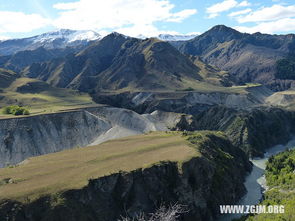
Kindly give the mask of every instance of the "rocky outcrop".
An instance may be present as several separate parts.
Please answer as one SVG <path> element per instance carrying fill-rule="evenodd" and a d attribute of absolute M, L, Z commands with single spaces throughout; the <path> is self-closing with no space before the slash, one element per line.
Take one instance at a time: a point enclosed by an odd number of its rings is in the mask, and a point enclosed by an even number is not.
<path fill-rule="evenodd" d="M 251 167 L 246 156 L 241 150 L 236 148 L 220 133 L 207 132 L 190 134 L 187 139 L 201 152 L 202 156 L 193 158 L 181 164 L 180 168 L 175 162 L 163 162 L 145 169 L 140 169 L 128 173 L 122 172 L 96 179 L 90 180 L 88 185 L 82 189 L 78 190 L 72 190 L 62 193 L 43 197 L 35 201 L 24 204 L 15 201 L 3 200 L 0 203 L 0 219 L 6 220 L 23 221 L 27 220 L 34 221 L 62 221 L 66 216 L 68 221 L 80 221 L 85 220 L 90 221 L 114 221 L 119 219 L 121 215 L 133 217 L 140 212 L 152 212 L 162 204 L 168 204 L 178 203 L 187 206 L 188 212 L 182 218 L 182 220 L 189 221 L 201 220 L 208 221 L 215 220 L 219 210 L 219 204 L 231 204 L 235 202 L 246 192 L 243 183 L 245 174 Z"/>

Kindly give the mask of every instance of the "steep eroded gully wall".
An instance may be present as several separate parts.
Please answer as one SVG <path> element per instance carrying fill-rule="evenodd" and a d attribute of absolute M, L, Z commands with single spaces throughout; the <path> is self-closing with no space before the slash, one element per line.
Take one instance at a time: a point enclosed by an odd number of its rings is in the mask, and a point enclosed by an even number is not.
<path fill-rule="evenodd" d="M 180 129 L 195 130 L 218 130 L 223 131 L 227 134 L 229 138 L 234 144 L 242 149 L 251 157 L 263 156 L 263 153 L 269 148 L 278 144 L 283 144 L 289 141 L 295 134 L 295 112 L 273 107 L 267 107 L 255 108 L 251 110 L 239 111 L 232 109 L 217 106 L 205 111 L 198 115 L 194 116 L 191 125 L 179 125 Z"/>
<path fill-rule="evenodd" d="M 171 130 L 184 130 L 188 131 L 205 130 L 213 130 L 222 131 L 227 135 L 234 145 L 244 150 L 249 157 L 261 157 L 267 149 L 275 145 L 287 143 L 295 134 L 295 111 L 276 107 L 258 107 L 246 110 L 238 110 L 222 106 L 214 106 L 198 114 L 184 117 L 176 123 L 174 128 Z"/>
<path fill-rule="evenodd" d="M 96 137 L 111 128 L 109 123 L 93 115 L 86 111 L 80 110 L 82 111 L 77 111 L 61 113 L 41 115 L 29 117 L 0 120 L 0 167 L 4 167 L 10 165 L 18 163 L 29 157 L 41 155 L 75 147 L 85 146 L 92 142 Z"/>

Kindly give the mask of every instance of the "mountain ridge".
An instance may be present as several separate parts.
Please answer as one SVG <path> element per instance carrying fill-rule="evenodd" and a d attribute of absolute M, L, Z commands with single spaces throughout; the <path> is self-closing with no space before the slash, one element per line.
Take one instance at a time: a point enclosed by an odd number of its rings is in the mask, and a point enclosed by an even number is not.
<path fill-rule="evenodd" d="M 142 39 L 134 38 L 114 32 L 103 38 L 96 36 L 97 40 L 85 42 L 72 47 L 54 49 L 42 48 L 17 52 L 13 56 L 0 56 L 0 66 L 17 72 L 21 72 L 27 76 L 38 78 L 59 87 L 69 87 L 85 91 L 106 89 L 103 84 L 113 90 L 131 87 L 148 88 L 143 82 L 133 85 L 131 81 L 137 78 L 140 74 L 157 69 L 172 74 L 159 85 L 155 81 L 158 75 L 154 73 L 155 78 L 151 83 L 150 87 L 160 88 L 170 80 L 173 84 L 178 81 L 173 87 L 174 89 L 183 84 L 175 73 L 184 71 L 180 64 L 177 71 L 172 70 L 171 64 L 177 65 L 181 60 L 187 68 L 192 67 L 191 62 L 201 70 L 208 73 L 201 73 L 202 77 L 198 78 L 214 84 L 229 86 L 234 84 L 241 85 L 248 83 L 257 83 L 265 85 L 274 90 L 284 90 L 295 87 L 295 73 L 292 69 L 295 62 L 292 54 L 295 47 L 295 35 L 273 35 L 257 33 L 251 34 L 243 33 L 224 25 L 217 25 L 204 33 L 186 41 L 163 41 L 177 48 L 181 53 L 176 52 L 163 43 L 157 38 L 148 38 Z M 67 36 L 68 41 L 77 40 L 83 31 L 76 31 L 64 29 L 60 31 L 45 33 L 36 37 L 43 39 L 50 41 L 56 37 Z M 145 41 L 157 45 L 162 45 L 167 53 L 162 53 L 161 49 L 156 52 L 150 52 L 150 54 L 161 53 L 161 56 L 149 57 L 143 46 Z M 130 84 L 124 79 L 118 76 L 123 72 L 129 76 Z M 191 70 L 190 73 L 198 73 L 198 70 Z M 109 85 L 114 79 L 117 84 Z M 188 62 L 184 55 L 192 61 Z M 76 38 L 68 37 L 72 35 Z M 114 36 L 111 40 L 109 36 Z M 140 45 L 136 48 L 135 44 Z M 211 73 L 213 70 L 213 79 Z M 153 43 L 149 39 L 153 39 Z M 186 87 L 191 88 L 191 85 Z"/>
<path fill-rule="evenodd" d="M 193 87 L 194 82 L 204 81 L 199 72 L 202 69 L 188 57 L 182 54 L 167 42 L 162 41 L 155 38 L 140 40 L 142 39 L 133 38 L 117 33 L 112 33 L 100 40 L 95 41 L 85 49 L 75 54 L 70 54 L 64 58 L 52 60 L 51 62 L 39 63 L 35 63 L 27 68 L 22 72 L 26 76 L 41 79 L 55 86 L 72 88 L 87 92 L 93 91 L 131 89 L 151 89 L 155 90 L 160 89 L 183 89 Z M 211 71 L 218 73 L 217 69 Z M 217 78 L 223 77 L 216 74 Z"/>
<path fill-rule="evenodd" d="M 213 65 L 223 70 L 228 71 L 233 81 L 238 84 L 242 84 L 250 82 L 265 84 L 274 90 L 284 90 L 295 86 L 295 82 L 291 79 L 281 79 L 277 77 L 278 67 L 277 62 L 293 53 L 295 46 L 295 34 L 281 35 L 273 35 L 257 33 L 252 34 L 242 33 L 223 25 L 218 25 L 199 36 L 183 43 L 175 46 L 183 53 L 196 56 L 200 56 L 203 61 L 211 65 Z"/>

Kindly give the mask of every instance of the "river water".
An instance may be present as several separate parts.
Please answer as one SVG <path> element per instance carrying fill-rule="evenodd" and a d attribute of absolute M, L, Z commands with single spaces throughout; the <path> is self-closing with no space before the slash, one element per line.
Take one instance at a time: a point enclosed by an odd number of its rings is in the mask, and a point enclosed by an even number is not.
<path fill-rule="evenodd" d="M 259 203 L 262 198 L 263 194 L 264 191 L 267 190 L 266 182 L 264 174 L 266 165 L 266 163 L 270 157 L 284 151 L 288 149 L 291 149 L 295 147 L 295 138 L 294 138 L 285 145 L 277 145 L 269 149 L 268 150 L 265 154 L 263 158 L 257 158 L 250 160 L 253 164 L 253 168 L 251 172 L 246 178 L 245 183 L 244 183 L 247 190 L 247 194 L 236 204 L 239 205 L 255 205 Z M 233 219 L 239 218 L 244 214 L 228 214 L 222 216 L 217 220 L 220 221 L 230 221 Z"/>

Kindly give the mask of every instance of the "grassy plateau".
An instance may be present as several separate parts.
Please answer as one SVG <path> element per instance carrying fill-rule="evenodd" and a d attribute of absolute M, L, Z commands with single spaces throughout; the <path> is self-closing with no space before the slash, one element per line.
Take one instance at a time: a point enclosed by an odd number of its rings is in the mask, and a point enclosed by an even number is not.
<path fill-rule="evenodd" d="M 121 171 L 129 171 L 150 166 L 161 161 L 171 161 L 182 162 L 200 154 L 180 133 L 174 132 L 152 132 L 152 133 L 124 138 L 116 140 L 109 141 L 99 145 L 73 149 L 60 152 L 27 159 L 20 165 L 13 167 L 0 169 L 0 195 L 2 199 L 16 199 L 22 201 L 29 199 L 34 199 L 46 194 L 50 194 L 70 189 L 80 188 L 87 185 L 89 179 L 96 178 Z"/>
<path fill-rule="evenodd" d="M 74 90 L 60 88 L 56 88 L 49 85 L 44 82 L 35 79 L 25 78 L 17 78 L 11 83 L 9 87 L 0 90 L 0 110 L 4 108 L 11 105 L 17 105 L 26 107 L 30 112 L 31 115 L 40 114 L 51 113 L 68 110 L 92 106 L 98 106 L 92 100 L 88 94 L 79 92 Z M 0 118 L 10 118 L 15 116 L 3 114 L 3 111 L 0 111 Z"/>

